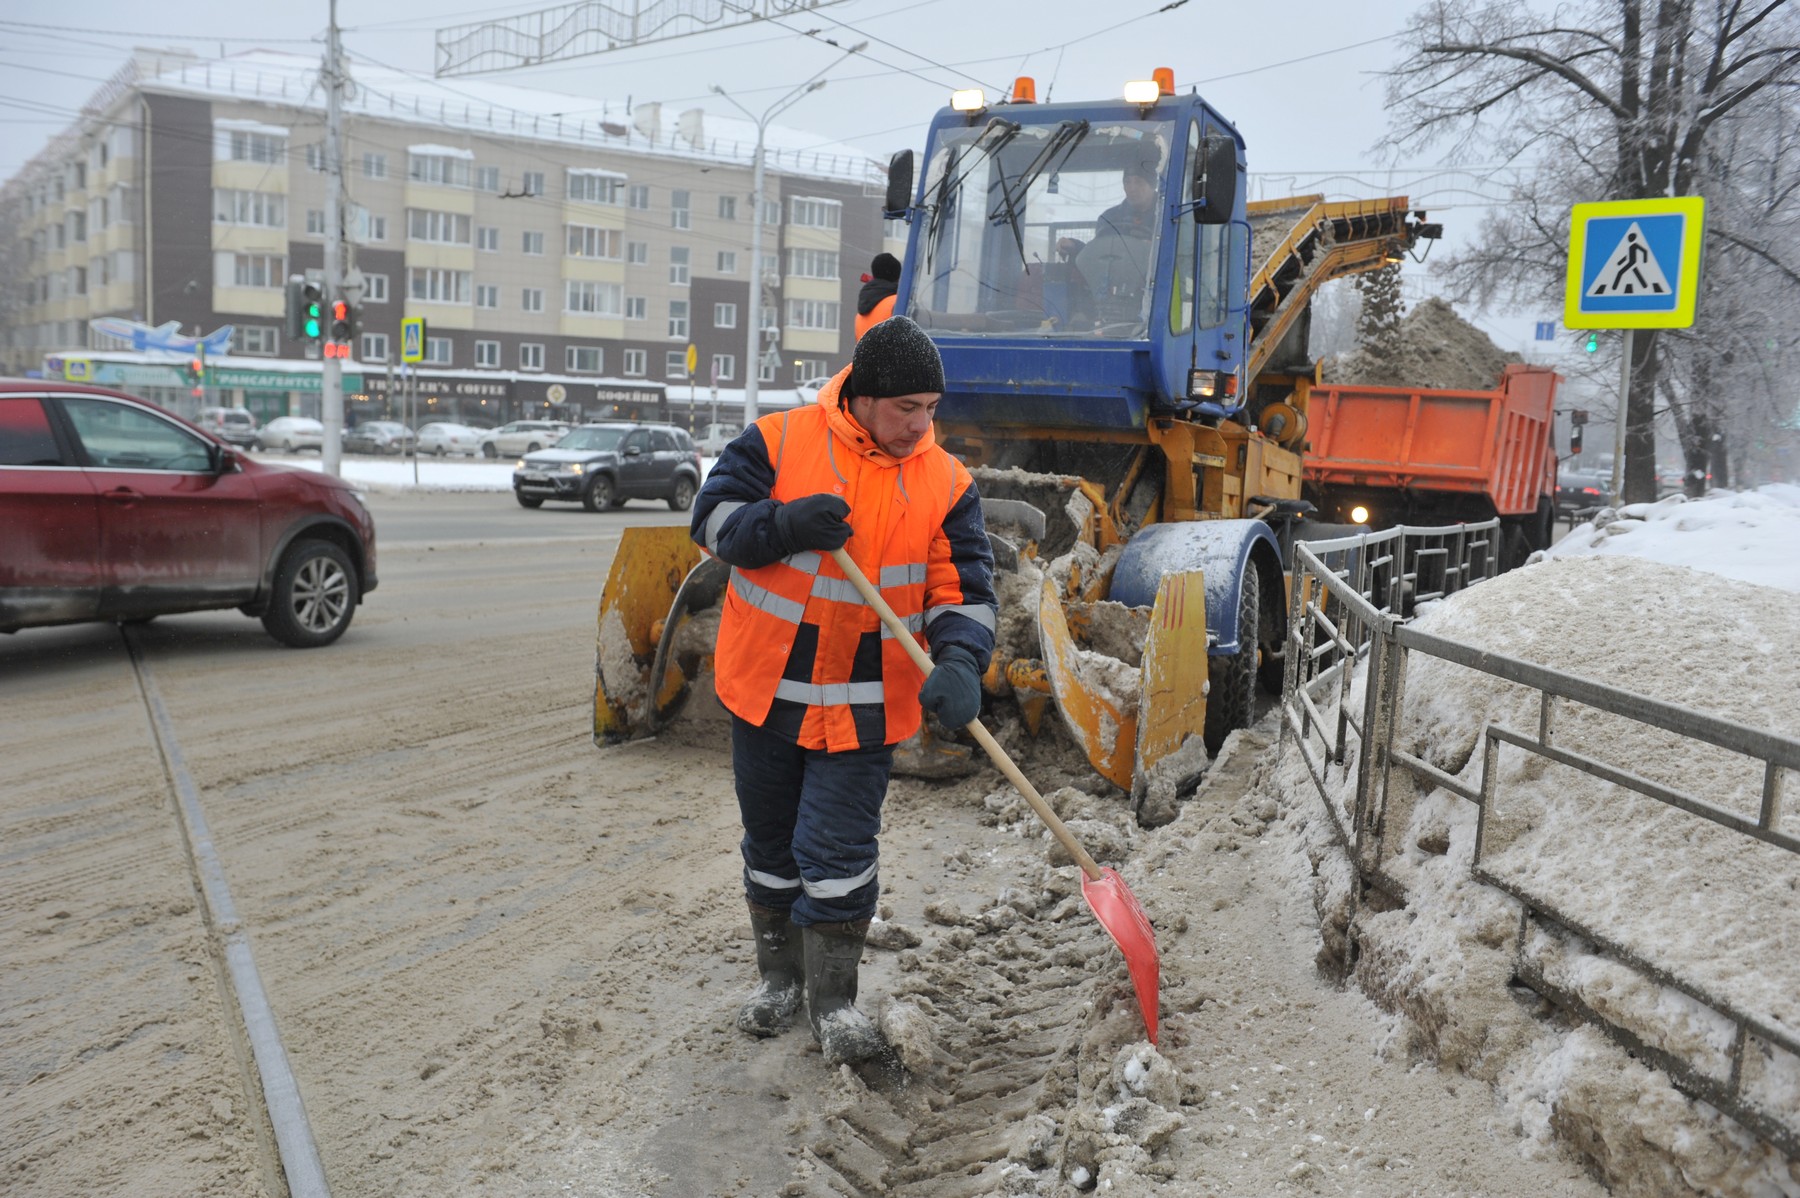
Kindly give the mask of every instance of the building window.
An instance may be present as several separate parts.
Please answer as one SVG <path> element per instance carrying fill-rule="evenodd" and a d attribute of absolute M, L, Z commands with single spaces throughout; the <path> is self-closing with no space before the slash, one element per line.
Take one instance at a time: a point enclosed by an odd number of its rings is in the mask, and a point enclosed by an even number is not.
<path fill-rule="evenodd" d="M 234 254 L 226 252 L 217 255 L 216 285 L 228 287 L 281 289 L 285 285 L 286 261 L 284 255 Z"/>
<path fill-rule="evenodd" d="M 731 221 L 736 221 L 736 196 L 722 195 L 718 197 L 718 216 L 720 220 Z"/>
<path fill-rule="evenodd" d="M 647 375 L 647 351 L 640 349 L 625 349 L 623 353 L 623 374 L 628 377 L 643 377 Z"/>
<path fill-rule="evenodd" d="M 793 371 L 793 380 L 796 385 L 804 384 L 815 379 L 826 377 L 827 372 L 826 362 L 822 359 L 805 358 L 795 360 Z"/>
<path fill-rule="evenodd" d="M 716 259 L 716 273 L 722 275 L 735 275 L 737 268 L 737 253 L 733 251 L 718 251 Z"/>
<path fill-rule="evenodd" d="M 714 384 L 733 381 L 735 373 L 735 356 L 728 354 L 713 354 L 711 360 L 712 372 L 711 379 Z"/>
<path fill-rule="evenodd" d="M 883 219 L 883 237 L 886 242 L 905 242 L 908 234 L 907 222 L 900 218 Z"/>
<path fill-rule="evenodd" d="M 540 343 L 522 343 L 520 347 L 519 366 L 520 370 L 537 371 L 542 371 L 544 367 L 544 346 Z"/>
<path fill-rule="evenodd" d="M 325 155 L 323 146 L 320 142 L 306 145 L 304 152 L 305 164 L 308 170 L 319 173 L 326 171 Z"/>
<path fill-rule="evenodd" d="M 687 301 L 669 301 L 668 336 L 672 338 L 686 338 L 689 333 L 689 305 Z"/>
<path fill-rule="evenodd" d="M 387 178 L 387 159 L 385 153 L 365 152 L 362 157 L 362 173 L 365 178 L 378 180 Z"/>
<path fill-rule="evenodd" d="M 387 334 L 379 333 L 364 333 L 361 338 L 361 359 L 366 362 L 380 363 L 388 361 L 389 346 Z"/>
<path fill-rule="evenodd" d="M 409 153 L 409 177 L 412 181 L 427 184 L 465 188 L 470 185 L 470 162 L 463 157 L 443 154 Z"/>
<path fill-rule="evenodd" d="M 387 241 L 387 218 L 383 215 L 376 215 L 368 213 L 366 209 L 359 209 L 360 215 L 366 223 L 359 231 L 361 235 L 358 239 L 365 242 L 381 243 Z"/>
<path fill-rule="evenodd" d="M 364 276 L 364 290 L 362 301 L 368 303 L 387 303 L 389 298 L 389 277 L 385 274 L 369 274 Z"/>
<path fill-rule="evenodd" d="M 490 193 L 498 193 L 501 189 L 501 176 L 499 168 L 495 166 L 481 166 L 476 168 L 474 175 L 476 189 Z"/>
<path fill-rule="evenodd" d="M 543 172 L 535 172 L 529 171 L 522 174 L 522 191 L 526 197 L 543 197 L 546 193 L 545 176 Z"/>
<path fill-rule="evenodd" d="M 565 312 L 572 314 L 617 318 L 622 315 L 622 288 L 619 284 L 567 279 Z"/>
<path fill-rule="evenodd" d="M 214 194 L 214 221 L 218 223 L 273 228 L 285 228 L 285 197 L 277 193 L 224 189 L 215 189 Z M 320 226 L 322 231 L 323 217 L 321 212 Z"/>
<path fill-rule="evenodd" d="M 603 349 L 597 346 L 569 346 L 566 350 L 566 369 L 573 373 L 600 373 L 603 368 Z"/>
<path fill-rule="evenodd" d="M 471 238 L 471 218 L 464 214 L 428 210 L 408 209 L 408 239 L 412 241 L 456 245 L 469 245 Z"/>
<path fill-rule="evenodd" d="M 779 282 L 779 255 L 766 253 L 761 256 L 761 273 L 766 281 L 766 285 L 774 286 Z"/>
<path fill-rule="evenodd" d="M 792 249 L 788 251 L 789 257 L 789 275 L 793 277 L 817 279 L 837 279 L 839 271 L 839 254 L 833 251 L 814 249 Z"/>
<path fill-rule="evenodd" d="M 582 225 L 566 225 L 566 255 L 572 257 L 615 260 L 620 258 L 622 250 L 622 234 L 618 230 Z"/>
<path fill-rule="evenodd" d="M 777 200 L 764 200 L 763 223 L 767 226 L 779 227 L 781 223 L 781 203 Z"/>
<path fill-rule="evenodd" d="M 236 329 L 233 344 L 234 352 L 248 355 L 271 356 L 279 352 L 279 331 L 275 326 L 239 325 Z"/>
<path fill-rule="evenodd" d="M 529 255 L 542 255 L 544 251 L 544 236 L 542 232 L 524 232 L 522 238 L 522 253 Z"/>
<path fill-rule="evenodd" d="M 670 248 L 669 282 L 674 285 L 685 286 L 690 283 L 690 251 L 688 247 L 676 246 Z"/>
<path fill-rule="evenodd" d="M 453 358 L 453 341 L 447 337 L 427 337 L 425 342 L 423 362 L 432 365 L 451 365 Z"/>
<path fill-rule="evenodd" d="M 840 226 L 841 202 L 824 198 L 808 198 L 796 197 L 791 202 L 791 222 L 794 226 L 837 230 Z"/>
<path fill-rule="evenodd" d="M 499 369 L 501 360 L 501 346 L 499 341 L 493 340 L 477 340 L 474 344 L 475 365 L 479 368 Z"/>
<path fill-rule="evenodd" d="M 475 307 L 485 309 L 497 309 L 499 305 L 499 286 L 492 284 L 478 284 L 475 289 Z"/>
<path fill-rule="evenodd" d="M 472 290 L 472 272 L 435 268 L 414 268 L 408 270 L 408 300 L 422 302 L 466 305 L 470 303 Z"/>
<path fill-rule="evenodd" d="M 669 350 L 665 356 L 665 378 L 672 381 L 684 380 L 688 377 L 686 367 L 686 355 L 684 350 Z"/>
<path fill-rule="evenodd" d="M 246 161 L 270 165 L 284 164 L 286 157 L 286 138 L 280 135 L 239 130 L 230 130 L 221 138 L 218 157 L 235 161 Z"/>
<path fill-rule="evenodd" d="M 685 229 L 690 228 L 690 193 L 686 190 L 671 190 L 670 224 L 672 228 Z"/>
<path fill-rule="evenodd" d="M 628 207 L 639 210 L 648 210 L 650 206 L 650 188 L 646 185 L 631 185 L 628 189 Z"/>
<path fill-rule="evenodd" d="M 566 197 L 569 201 L 616 205 L 620 202 L 625 184 L 624 176 L 579 170 L 569 170 L 566 175 Z"/>
<path fill-rule="evenodd" d="M 627 244 L 627 265 L 646 265 L 648 257 L 648 242 L 634 241 Z"/>
<path fill-rule="evenodd" d="M 766 354 L 759 360 L 757 373 L 759 381 L 765 383 L 774 383 L 779 363 L 779 356 L 775 354 Z"/>
<path fill-rule="evenodd" d="M 786 309 L 786 325 L 792 329 L 836 332 L 839 328 L 839 303 L 832 301 L 824 301 L 801 299 L 788 299 Z"/>
<path fill-rule="evenodd" d="M 311 236 L 324 237 L 326 230 L 326 213 L 321 210 L 308 209 L 306 215 L 306 235 Z"/>
<path fill-rule="evenodd" d="M 713 310 L 713 323 L 715 328 L 728 329 L 737 327 L 737 303 L 715 303 Z"/>
<path fill-rule="evenodd" d="M 630 296 L 625 299 L 625 320 L 647 320 L 647 298 L 642 296 Z"/>
<path fill-rule="evenodd" d="M 544 290 L 540 288 L 523 288 L 522 293 L 522 310 L 528 312 L 544 312 Z"/>
<path fill-rule="evenodd" d="M 484 252 L 499 252 L 500 230 L 497 226 L 483 226 L 476 229 L 477 249 Z"/>

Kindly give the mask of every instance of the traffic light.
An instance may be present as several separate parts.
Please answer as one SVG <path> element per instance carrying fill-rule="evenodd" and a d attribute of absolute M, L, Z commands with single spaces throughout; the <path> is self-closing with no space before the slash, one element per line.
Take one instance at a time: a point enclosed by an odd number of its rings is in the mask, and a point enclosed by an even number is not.
<path fill-rule="evenodd" d="M 285 306 L 285 332 L 288 339 L 298 340 L 305 336 L 304 327 L 304 311 L 306 282 L 303 275 L 295 274 L 289 276 L 286 283 Z"/>
<path fill-rule="evenodd" d="M 203 350 L 198 350 L 195 357 L 188 363 L 185 373 L 192 387 L 192 395 L 197 398 L 204 398 L 205 390 L 205 359 Z"/>
<path fill-rule="evenodd" d="M 330 335 L 329 340 L 348 345 L 354 340 L 355 333 L 356 315 L 354 308 L 345 300 L 339 299 L 332 304 Z"/>
<path fill-rule="evenodd" d="M 1589 353 L 1596 353 L 1599 347 L 1598 334 L 1594 331 L 1590 331 L 1585 342 L 1585 350 Z"/>
<path fill-rule="evenodd" d="M 1578 424 L 1572 427 L 1569 442 L 1569 452 L 1571 456 L 1582 454 L 1584 426 Z"/>

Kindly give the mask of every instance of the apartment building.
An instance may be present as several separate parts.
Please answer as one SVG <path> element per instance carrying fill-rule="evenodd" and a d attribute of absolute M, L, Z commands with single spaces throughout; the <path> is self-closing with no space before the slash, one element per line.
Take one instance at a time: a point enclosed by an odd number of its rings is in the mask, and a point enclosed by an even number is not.
<path fill-rule="evenodd" d="M 345 227 L 353 276 L 361 280 L 360 328 L 348 374 L 374 378 L 397 361 L 402 317 L 427 320 L 426 367 L 437 374 L 580 383 L 604 381 L 740 389 L 752 368 L 764 384 L 782 388 L 836 370 L 850 357 L 858 276 L 887 242 L 881 217 L 882 168 L 862 153 L 783 128 L 766 130 L 764 205 L 753 211 L 754 127 L 749 121 L 692 110 L 664 124 L 655 107 L 613 111 L 593 100 L 481 81 L 460 81 L 453 93 L 426 79 L 355 65 L 344 127 Z M 0 312 L 0 365 L 17 374 L 58 355 L 125 348 L 88 323 L 108 315 L 195 332 L 233 325 L 232 358 L 303 359 L 312 347 L 286 338 L 282 325 L 285 278 L 321 266 L 327 229 L 323 99 L 315 60 L 263 51 L 218 60 L 140 50 L 92 99 L 81 117 L 0 190 L 0 267 L 10 301 Z M 306 409 L 302 384 L 285 397 L 266 380 L 252 398 L 265 415 Z M 750 287 L 761 287 L 764 332 L 756 362 L 749 361 Z M 752 221 L 762 220 L 761 261 L 751 262 Z M 690 344 L 699 362 L 691 380 L 686 365 Z"/>

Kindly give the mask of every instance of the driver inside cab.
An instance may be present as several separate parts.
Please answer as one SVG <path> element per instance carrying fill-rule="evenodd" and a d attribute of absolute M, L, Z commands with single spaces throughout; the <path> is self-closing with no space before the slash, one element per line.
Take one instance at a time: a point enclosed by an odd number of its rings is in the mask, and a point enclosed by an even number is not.
<path fill-rule="evenodd" d="M 1055 246 L 1064 263 L 1073 265 L 1066 326 L 1072 331 L 1101 324 L 1139 320 L 1151 263 L 1150 247 L 1159 214 L 1159 173 L 1154 159 L 1133 161 L 1122 173 L 1123 200 L 1098 215 L 1092 240 L 1087 243 L 1072 237 L 1060 237 Z"/>

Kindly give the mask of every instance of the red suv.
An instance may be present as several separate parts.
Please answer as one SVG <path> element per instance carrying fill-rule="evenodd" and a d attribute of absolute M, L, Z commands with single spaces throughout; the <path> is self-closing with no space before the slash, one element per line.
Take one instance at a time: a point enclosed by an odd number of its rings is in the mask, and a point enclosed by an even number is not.
<path fill-rule="evenodd" d="M 0 380 L 0 631 L 90 621 L 138 622 L 165 614 L 234 607 L 259 618 L 274 638 L 296 648 L 328 645 L 344 632 L 363 596 L 376 587 L 374 521 L 350 485 L 324 474 L 260 464 L 157 406 L 127 395 L 82 385 Z"/>

